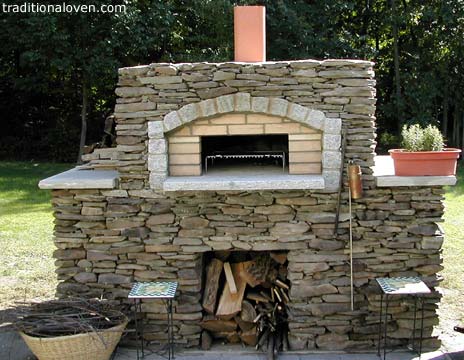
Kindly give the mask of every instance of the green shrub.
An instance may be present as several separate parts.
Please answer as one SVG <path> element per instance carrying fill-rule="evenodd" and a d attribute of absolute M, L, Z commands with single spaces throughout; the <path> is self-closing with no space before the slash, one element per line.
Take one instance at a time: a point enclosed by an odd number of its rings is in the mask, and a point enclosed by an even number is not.
<path fill-rule="evenodd" d="M 437 127 L 429 124 L 426 128 L 422 128 L 419 124 L 415 124 L 408 127 L 407 125 L 404 126 L 401 133 L 402 137 L 402 147 L 407 151 L 442 151 L 444 147 L 444 139 L 440 131 Z"/>

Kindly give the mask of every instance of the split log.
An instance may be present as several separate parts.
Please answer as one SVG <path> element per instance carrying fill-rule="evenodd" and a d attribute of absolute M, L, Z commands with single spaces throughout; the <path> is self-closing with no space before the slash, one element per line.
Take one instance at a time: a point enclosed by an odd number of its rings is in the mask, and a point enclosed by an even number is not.
<path fill-rule="evenodd" d="M 242 308 L 242 303 L 244 296 L 246 286 L 246 282 L 242 276 L 244 269 L 243 263 L 239 263 L 233 264 L 231 266 L 232 273 L 237 287 L 237 293 L 233 295 L 230 291 L 230 287 L 227 283 L 227 279 L 221 296 L 216 314 L 216 316 L 222 319 L 230 319 L 240 312 Z"/>
<path fill-rule="evenodd" d="M 207 331 L 203 330 L 201 334 L 201 346 L 202 350 L 210 350 L 212 343 L 213 340 L 211 336 Z"/>
<path fill-rule="evenodd" d="M 287 261 L 287 253 L 283 252 L 271 252 L 270 255 L 271 258 L 278 263 L 282 265 Z"/>
<path fill-rule="evenodd" d="M 208 315 L 204 317 L 204 319 L 200 322 L 200 326 L 205 329 L 214 333 L 219 332 L 231 332 L 236 330 L 237 328 L 237 324 L 235 321 L 231 320 L 218 319 L 213 316 L 209 315 Z"/>
<path fill-rule="evenodd" d="M 282 281 L 278 279 L 276 279 L 275 282 L 275 284 L 279 286 L 279 287 L 284 289 L 289 290 L 289 286 L 285 283 Z"/>
<path fill-rule="evenodd" d="M 236 331 L 230 332 L 222 331 L 224 332 L 215 332 L 213 333 L 213 337 L 217 339 L 225 339 L 230 343 L 238 343 L 240 342 L 240 338 L 238 333 Z"/>
<path fill-rule="evenodd" d="M 231 268 L 230 263 L 226 262 L 224 264 L 224 270 L 226 278 L 227 284 L 229 287 L 230 292 L 231 294 L 235 294 L 237 293 L 237 289 L 234 278 L 232 272 Z"/>
<path fill-rule="evenodd" d="M 253 326 L 252 328 L 246 331 L 242 331 L 239 335 L 242 342 L 246 344 L 251 346 L 255 346 L 257 344 L 258 340 L 257 330 L 256 326 Z"/>
<path fill-rule="evenodd" d="M 203 308 L 206 312 L 210 314 L 214 314 L 216 307 L 218 293 L 219 281 L 223 266 L 223 262 L 217 259 L 212 259 L 210 263 L 207 267 L 206 281 L 202 304 Z"/>
<path fill-rule="evenodd" d="M 249 271 L 255 267 L 255 262 L 253 261 L 247 261 L 243 263 L 244 269 L 243 276 L 248 285 L 254 288 L 255 287 L 260 284 L 265 280 L 256 277 L 256 275 Z"/>
<path fill-rule="evenodd" d="M 247 299 L 252 300 L 258 302 L 268 303 L 270 300 L 270 298 L 260 293 L 253 292 L 249 292 L 247 295 Z"/>
<path fill-rule="evenodd" d="M 251 322 L 256 318 L 257 314 L 255 309 L 251 303 L 245 300 L 242 303 L 242 310 L 240 313 L 240 317 L 242 321 Z"/>
<path fill-rule="evenodd" d="M 254 320 L 257 316 L 256 311 L 251 303 L 245 300 L 242 303 L 242 310 L 239 315 L 235 316 L 235 320 L 242 331 L 246 332 L 247 331 L 254 327 L 255 327 Z"/>

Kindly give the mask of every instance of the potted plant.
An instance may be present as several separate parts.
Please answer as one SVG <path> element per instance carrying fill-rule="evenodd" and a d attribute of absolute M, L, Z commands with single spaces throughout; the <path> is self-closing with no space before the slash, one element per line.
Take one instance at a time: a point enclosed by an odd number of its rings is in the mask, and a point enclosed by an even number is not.
<path fill-rule="evenodd" d="M 456 166 L 461 150 L 453 148 L 444 148 L 444 137 L 436 126 L 429 125 L 424 128 L 417 124 L 409 126 L 405 125 L 402 130 L 402 149 L 392 149 L 388 151 L 394 162 L 395 175 L 400 176 L 447 176 L 456 174 Z"/>

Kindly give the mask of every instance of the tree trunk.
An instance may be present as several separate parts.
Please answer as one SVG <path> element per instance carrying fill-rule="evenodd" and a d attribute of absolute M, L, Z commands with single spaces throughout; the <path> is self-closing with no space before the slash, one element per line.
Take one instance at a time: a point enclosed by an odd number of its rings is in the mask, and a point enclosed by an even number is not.
<path fill-rule="evenodd" d="M 453 132 L 452 136 L 453 140 L 453 146 L 455 147 L 459 147 L 459 109 L 456 103 L 453 116 Z"/>
<path fill-rule="evenodd" d="M 403 119 L 402 120 L 401 101 L 401 94 L 400 71 L 399 56 L 398 35 L 397 10 L 395 0 L 391 0 L 391 4 L 393 20 L 392 22 L 393 38 L 394 57 L 395 89 L 396 101 L 397 121 L 400 129 L 401 128 Z"/>
<path fill-rule="evenodd" d="M 448 137 L 448 121 L 449 105 L 448 92 L 448 88 L 449 87 L 445 86 L 444 93 L 443 104 L 443 108 L 442 127 L 442 133 L 446 140 Z"/>
<path fill-rule="evenodd" d="M 460 148 L 463 149 L 464 149 L 464 112 L 462 112 L 461 115 L 461 144 Z"/>
<path fill-rule="evenodd" d="M 78 165 L 82 163 L 82 159 L 83 151 L 86 141 L 87 125 L 87 120 L 88 98 L 88 90 L 87 83 L 85 77 L 84 78 L 82 82 L 82 98 L 81 121 L 81 131 L 80 138 L 79 151 L 77 161 Z"/>

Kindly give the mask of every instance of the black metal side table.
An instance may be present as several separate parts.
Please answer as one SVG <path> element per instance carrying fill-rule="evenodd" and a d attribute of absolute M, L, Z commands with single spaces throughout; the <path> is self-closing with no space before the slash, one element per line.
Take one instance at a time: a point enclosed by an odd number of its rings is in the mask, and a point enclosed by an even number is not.
<path fill-rule="evenodd" d="M 424 303 L 422 295 L 430 293 L 432 292 L 421 279 L 417 277 L 398 277 L 394 278 L 377 278 L 376 280 L 382 290 L 380 306 L 379 328 L 378 339 L 378 346 L 377 355 L 382 358 L 381 353 L 382 333 L 383 331 L 383 359 L 386 360 L 387 334 L 389 297 L 393 295 L 409 295 L 414 297 L 414 314 L 411 346 L 413 351 L 417 352 L 420 358 L 422 351 L 423 330 L 424 314 Z M 419 298 L 421 311 L 420 329 L 419 348 L 416 349 L 415 344 L 416 338 L 415 334 L 416 330 L 417 304 Z M 383 300 L 385 296 L 384 329 L 382 330 Z"/>
<path fill-rule="evenodd" d="M 157 282 L 138 282 L 134 284 L 128 296 L 129 299 L 134 299 L 134 313 L 136 332 L 136 336 L 140 339 L 142 358 L 145 356 L 143 335 L 144 329 L 144 322 L 142 318 L 139 325 L 137 319 L 137 315 L 142 312 L 142 299 L 160 299 L 166 301 L 167 314 L 168 336 L 168 359 L 174 359 L 173 323 L 173 312 L 172 301 L 175 296 L 178 284 L 178 282 L 172 281 L 161 281 Z M 137 346 L 137 359 L 139 359 L 139 349 Z"/>

